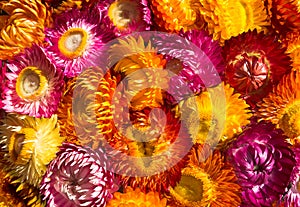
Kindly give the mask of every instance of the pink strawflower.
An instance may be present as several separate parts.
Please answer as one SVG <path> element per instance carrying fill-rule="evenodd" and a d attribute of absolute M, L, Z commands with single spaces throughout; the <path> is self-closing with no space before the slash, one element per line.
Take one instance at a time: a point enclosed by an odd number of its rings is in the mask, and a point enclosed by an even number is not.
<path fill-rule="evenodd" d="M 57 155 L 56 159 L 53 160 L 48 167 L 47 171 L 42 180 L 40 191 L 47 201 L 48 206 L 55 207 L 74 207 L 72 206 L 82 207 L 91 206 L 104 207 L 108 201 L 113 197 L 112 195 L 118 188 L 116 184 L 116 180 L 113 173 L 107 170 L 109 164 L 105 153 L 100 149 L 96 151 L 93 150 L 88 147 L 83 147 L 68 143 L 64 143 Z"/>
<path fill-rule="evenodd" d="M 7 68 L 7 72 L 5 72 L 5 79 L 6 77 L 3 93 L 3 109 L 7 112 L 14 112 L 28 115 L 36 117 L 45 117 L 49 118 L 57 109 L 62 93 L 64 83 L 62 70 L 56 68 L 51 61 L 46 55 L 41 47 L 34 45 L 31 49 L 26 49 L 24 53 L 18 55 L 10 62 L 5 65 Z"/>
<path fill-rule="evenodd" d="M 103 45 L 115 37 L 111 28 L 105 26 L 101 20 L 104 20 L 96 14 L 92 13 L 88 10 L 81 11 L 73 8 L 73 10 L 63 13 L 54 17 L 54 27 L 46 29 L 46 40 L 48 43 L 47 51 L 55 60 L 58 67 L 63 68 L 65 76 L 69 78 L 77 76 L 86 68 L 92 66 L 97 66 L 101 58 Z"/>

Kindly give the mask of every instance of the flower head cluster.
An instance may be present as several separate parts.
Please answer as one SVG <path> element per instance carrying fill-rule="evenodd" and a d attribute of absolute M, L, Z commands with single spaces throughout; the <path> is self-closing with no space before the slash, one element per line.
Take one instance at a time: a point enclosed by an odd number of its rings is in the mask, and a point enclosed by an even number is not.
<path fill-rule="evenodd" d="M 300 83 L 300 0 L 0 0 L 0 206 L 57 207 L 153 206 L 164 207 L 168 206 L 193 207 L 199 206 L 230 207 L 300 206 L 300 163 Z"/>

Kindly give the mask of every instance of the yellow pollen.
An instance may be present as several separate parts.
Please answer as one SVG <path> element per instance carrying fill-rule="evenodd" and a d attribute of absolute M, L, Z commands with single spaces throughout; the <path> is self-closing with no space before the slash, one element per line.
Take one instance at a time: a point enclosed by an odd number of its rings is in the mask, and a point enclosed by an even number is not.
<path fill-rule="evenodd" d="M 63 34 L 60 38 L 58 42 L 58 47 L 60 52 L 65 56 L 71 59 L 73 59 L 82 56 L 87 46 L 88 40 L 88 34 L 84 29 L 80 28 L 71 28 Z"/>
<path fill-rule="evenodd" d="M 16 91 L 19 97 L 23 99 L 32 100 L 34 100 L 38 99 L 43 95 L 46 90 L 48 85 L 48 81 L 46 77 L 44 75 L 41 70 L 35 67 L 25 67 L 20 73 L 16 81 Z"/>
<path fill-rule="evenodd" d="M 285 109 L 285 113 L 284 111 L 282 118 L 279 121 L 279 126 L 285 133 L 289 138 L 294 138 L 300 135 L 300 101 L 298 101 L 293 103 Z"/>
<path fill-rule="evenodd" d="M 182 175 L 181 179 L 179 183 L 174 189 L 175 192 L 179 195 L 185 199 L 193 202 L 200 201 L 202 201 L 201 200 L 203 196 L 203 185 L 202 181 L 195 178 L 191 176 Z"/>

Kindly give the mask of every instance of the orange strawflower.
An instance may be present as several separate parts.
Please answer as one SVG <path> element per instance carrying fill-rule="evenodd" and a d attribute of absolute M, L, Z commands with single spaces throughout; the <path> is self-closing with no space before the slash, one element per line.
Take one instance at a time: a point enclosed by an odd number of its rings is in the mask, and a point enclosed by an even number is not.
<path fill-rule="evenodd" d="M 199 0 L 201 5 L 198 9 L 203 16 L 208 25 L 208 30 L 210 34 L 213 34 L 213 39 L 220 40 L 220 43 L 223 44 L 224 40 L 228 40 L 232 37 L 247 31 L 257 29 L 258 31 L 262 31 L 266 30 L 266 26 L 270 25 L 264 5 L 264 2 L 260 0 L 245 0 L 231 1 L 215 0 L 211 1 L 205 0 Z"/>
<path fill-rule="evenodd" d="M 40 0 L 6 0 L 0 2 L 0 9 L 6 12 L 9 15 L 1 16 L 0 35 L 0 59 L 12 59 L 13 56 L 21 52 L 24 48 L 31 47 L 33 43 L 42 44 L 45 36 L 44 32 L 44 28 L 50 26 L 51 21 L 52 23 L 51 13 L 46 7 Z"/>
<path fill-rule="evenodd" d="M 241 204 L 240 191 L 240 187 L 237 183 L 237 179 L 232 166 L 225 162 L 219 151 L 212 151 L 208 145 L 203 146 L 201 145 L 197 145 L 192 148 L 189 158 L 188 166 L 182 170 L 182 175 L 181 179 L 177 185 L 170 189 L 170 193 L 169 200 L 171 204 L 175 204 L 176 206 L 189 207 L 202 206 L 221 207 L 229 207 L 238 206 Z"/>
<path fill-rule="evenodd" d="M 124 193 L 116 192 L 112 195 L 114 196 L 112 200 L 111 200 L 107 203 L 107 207 L 114 207 L 119 206 L 119 207 L 123 206 L 130 207 L 153 207 L 151 206 L 160 207 L 166 207 L 167 202 L 166 198 L 161 199 L 160 197 L 160 193 L 152 191 L 148 193 L 144 193 L 138 188 L 134 190 L 130 187 L 127 187 L 124 191 Z"/>
<path fill-rule="evenodd" d="M 242 132 L 242 127 L 250 123 L 249 119 L 252 115 L 249 109 L 249 105 L 241 98 L 239 93 L 234 93 L 234 89 L 227 84 L 222 83 L 213 90 L 219 90 L 219 92 L 213 91 L 206 91 L 197 96 L 188 99 L 182 103 L 182 110 L 185 115 L 184 119 L 187 121 L 187 125 L 193 139 L 193 142 L 202 144 L 207 143 L 214 146 L 219 142 L 220 146 L 226 142 L 232 141 L 235 136 L 236 135 Z"/>
<path fill-rule="evenodd" d="M 182 29 L 185 31 L 192 29 L 202 29 L 206 27 L 206 24 L 203 18 L 197 10 L 198 2 L 194 0 L 182 0 L 184 1 L 178 0 L 151 0 L 151 9 L 154 15 L 154 21 L 161 30 L 171 32 L 177 32 Z"/>
<path fill-rule="evenodd" d="M 269 121 L 276 125 L 279 128 L 283 130 L 285 134 L 289 137 L 290 141 L 293 143 L 300 134 L 300 87 L 299 83 L 300 79 L 300 72 L 299 70 L 293 71 L 289 74 L 283 77 L 280 83 L 275 87 L 274 87 L 272 92 L 258 104 L 258 110 L 255 115 L 261 120 Z"/>

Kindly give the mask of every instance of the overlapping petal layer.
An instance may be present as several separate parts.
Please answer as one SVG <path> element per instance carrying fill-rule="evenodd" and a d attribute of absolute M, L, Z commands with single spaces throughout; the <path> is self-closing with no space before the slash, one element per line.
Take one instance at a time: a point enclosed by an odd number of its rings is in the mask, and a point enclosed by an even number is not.
<path fill-rule="evenodd" d="M 5 70 L 7 66 L 7 71 L 5 73 L 5 82 L 3 94 L 3 109 L 8 112 L 13 112 L 23 114 L 25 114 L 36 117 L 51 117 L 57 109 L 61 97 L 64 84 L 62 71 L 53 64 L 52 60 L 47 57 L 44 51 L 41 47 L 34 45 L 31 49 L 26 49 L 24 53 L 17 56 L 10 62 L 5 64 L 7 65 L 1 69 Z"/>
<path fill-rule="evenodd" d="M 278 201 L 281 195 L 283 195 L 288 184 L 295 162 L 294 155 L 281 130 L 276 129 L 274 125 L 270 123 L 261 122 L 253 125 L 242 133 L 234 143 L 228 152 L 229 161 L 233 163 L 238 179 L 238 181 L 242 188 L 242 196 L 243 202 L 242 206 L 271 206 Z"/>
<path fill-rule="evenodd" d="M 27 0 L 5 0 L 0 2 L 0 9 L 6 12 L 7 15 L 1 16 L 0 31 L 0 60 L 12 59 L 14 55 L 15 55 L 21 52 L 26 48 L 31 47 L 34 43 L 39 44 L 43 43 L 45 36 L 44 32 L 44 28 L 50 26 L 52 21 L 51 12 L 46 7 L 40 0 L 35 0 L 31 1 Z"/>
<path fill-rule="evenodd" d="M 300 134 L 299 115 L 300 112 L 299 107 L 300 96 L 299 91 L 299 84 L 300 75 L 299 71 L 292 71 L 291 73 L 283 77 L 281 81 L 273 90 L 268 96 L 258 103 L 258 110 L 255 114 L 260 118 L 258 119 L 269 121 L 276 125 L 279 128 L 283 130 L 293 144 L 297 139 Z"/>
<path fill-rule="evenodd" d="M 239 206 L 241 202 L 240 193 L 240 187 L 237 183 L 237 179 L 232 167 L 229 163 L 225 162 L 219 151 L 212 151 L 208 145 L 195 145 L 191 150 L 187 167 L 182 170 L 182 174 L 180 182 L 175 187 L 170 189 L 170 203 L 176 206 L 192 207 L 197 206 Z"/>
<path fill-rule="evenodd" d="M 265 35 L 261 32 L 259 33 L 255 30 L 246 32 L 236 37 L 232 38 L 225 43 L 224 52 L 224 56 L 226 63 L 226 67 L 225 71 L 226 81 L 228 83 L 238 92 L 242 94 L 243 98 L 247 100 L 247 102 L 253 106 L 264 97 L 272 90 L 272 86 L 277 84 L 283 76 L 291 71 L 291 61 L 289 56 L 285 54 L 286 50 L 274 35 Z"/>
<path fill-rule="evenodd" d="M 75 205 L 78 206 L 99 206 L 103 207 L 106 206 L 107 201 L 112 198 L 112 193 L 118 189 L 117 182 L 114 177 L 113 173 L 107 170 L 109 163 L 107 163 L 107 158 L 105 154 L 102 150 L 94 151 L 87 147 L 83 147 L 72 144 L 65 143 L 61 148 L 56 158 L 51 162 L 43 179 L 41 185 L 41 194 L 43 194 L 47 200 L 47 205 L 55 207 L 70 207 Z"/>

